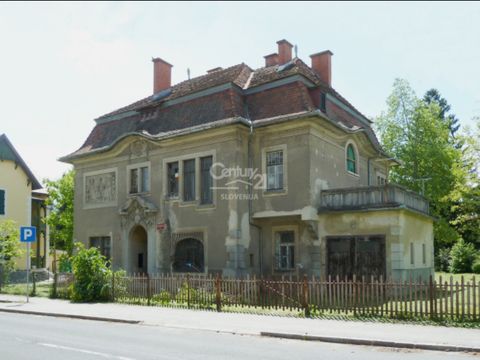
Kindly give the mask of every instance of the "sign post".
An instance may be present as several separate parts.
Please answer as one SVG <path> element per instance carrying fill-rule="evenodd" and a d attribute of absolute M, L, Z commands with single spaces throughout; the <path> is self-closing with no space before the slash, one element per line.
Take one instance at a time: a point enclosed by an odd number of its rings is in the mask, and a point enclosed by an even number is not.
<path fill-rule="evenodd" d="M 30 259 L 30 244 L 36 240 L 36 227 L 20 227 L 20 241 L 26 243 L 27 250 L 26 265 L 26 275 L 27 279 L 26 292 L 26 301 L 28 304 L 29 300 L 29 280 L 30 264 L 31 266 Z"/>

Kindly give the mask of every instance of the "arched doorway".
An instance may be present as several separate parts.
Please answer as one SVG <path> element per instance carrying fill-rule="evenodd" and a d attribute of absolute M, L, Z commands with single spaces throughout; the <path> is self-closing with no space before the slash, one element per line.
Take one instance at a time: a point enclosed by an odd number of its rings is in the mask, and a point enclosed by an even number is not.
<path fill-rule="evenodd" d="M 131 230 L 130 235 L 130 271 L 136 273 L 148 273 L 148 266 L 147 262 L 148 256 L 148 238 L 146 230 L 142 226 L 138 225 Z"/>
<path fill-rule="evenodd" d="M 196 273 L 204 272 L 204 250 L 203 243 L 197 239 L 191 238 L 187 238 L 180 241 L 176 244 L 175 251 L 173 266 L 173 270 L 176 272 L 198 272 Z"/>

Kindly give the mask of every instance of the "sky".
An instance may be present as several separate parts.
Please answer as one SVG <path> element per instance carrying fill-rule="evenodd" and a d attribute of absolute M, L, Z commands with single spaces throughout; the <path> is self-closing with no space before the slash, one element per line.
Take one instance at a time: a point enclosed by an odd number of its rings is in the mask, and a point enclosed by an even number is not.
<path fill-rule="evenodd" d="M 205 74 L 207 70 L 218 66 L 226 67 L 243 62 L 255 69 L 264 65 L 264 56 L 276 51 L 276 40 L 285 39 L 298 46 L 298 56 L 310 64 L 310 54 L 329 49 L 334 53 L 332 60 L 332 86 L 368 117 L 377 117 L 386 107 L 386 101 L 395 78 L 403 78 L 409 81 L 419 97 L 431 88 L 437 88 L 448 101 L 464 126 L 473 123 L 472 118 L 480 114 L 480 3 L 380 3 L 374 2 L 330 3 L 292 2 L 270 3 L 153 3 L 149 2 L 47 3 L 1 3 L 0 7 L 0 134 L 5 133 L 39 180 L 59 178 L 70 166 L 56 160 L 78 149 L 94 126 L 94 118 L 151 94 L 153 81 L 152 57 L 160 57 L 174 65 L 172 79 L 174 84 L 187 79 L 187 67 L 193 77 Z"/>

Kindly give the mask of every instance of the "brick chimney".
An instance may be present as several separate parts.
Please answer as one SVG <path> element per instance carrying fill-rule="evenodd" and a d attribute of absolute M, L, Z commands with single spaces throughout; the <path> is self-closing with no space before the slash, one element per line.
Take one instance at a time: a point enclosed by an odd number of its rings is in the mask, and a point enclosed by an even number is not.
<path fill-rule="evenodd" d="M 292 60 L 292 51 L 293 45 L 286 40 L 284 38 L 283 40 L 277 41 L 278 47 L 278 65 L 282 65 Z"/>
<path fill-rule="evenodd" d="M 173 66 L 162 59 L 157 57 L 152 59 L 154 67 L 154 83 L 153 88 L 154 94 L 171 87 L 171 69 Z"/>
<path fill-rule="evenodd" d="M 325 51 L 310 55 L 311 59 L 311 68 L 315 71 L 322 81 L 331 86 L 332 82 L 331 65 L 331 58 L 333 54 L 329 49 Z"/>
<path fill-rule="evenodd" d="M 278 64 L 279 62 L 279 56 L 277 53 L 274 53 L 264 56 L 265 60 L 265 67 L 273 66 Z"/>

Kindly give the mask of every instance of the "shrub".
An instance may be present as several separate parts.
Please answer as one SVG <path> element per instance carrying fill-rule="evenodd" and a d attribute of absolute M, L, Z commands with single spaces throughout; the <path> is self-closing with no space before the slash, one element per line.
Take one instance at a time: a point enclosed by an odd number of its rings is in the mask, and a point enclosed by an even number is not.
<path fill-rule="evenodd" d="M 480 253 L 475 260 L 472 266 L 472 272 L 476 274 L 480 274 Z"/>
<path fill-rule="evenodd" d="M 72 272 L 72 268 L 71 259 L 67 254 L 61 254 L 58 261 L 59 262 L 58 271 L 62 273 L 70 273 Z"/>
<path fill-rule="evenodd" d="M 455 273 L 471 272 L 474 259 L 476 255 L 476 251 L 473 244 L 469 243 L 466 243 L 463 239 L 459 239 L 454 245 L 451 250 L 450 255 L 451 259 L 449 268 L 450 272 Z"/>
<path fill-rule="evenodd" d="M 7 220 L 0 223 L 0 287 L 4 284 L 8 282 L 9 275 L 15 268 L 16 258 L 22 255 L 23 251 L 20 246 L 19 237 L 19 231 L 15 221 Z"/>
<path fill-rule="evenodd" d="M 101 255 L 98 249 L 94 247 L 86 249 L 81 243 L 76 243 L 77 251 L 76 255 L 72 257 L 72 268 L 75 280 L 73 284 L 71 293 L 73 301 L 82 302 L 105 301 L 109 300 L 111 284 L 111 272 L 108 267 L 108 263 L 105 257 Z"/>
<path fill-rule="evenodd" d="M 443 248 L 438 251 L 438 253 L 435 258 L 435 267 L 437 271 L 447 272 L 449 271 L 450 257 L 450 249 L 448 248 Z"/>
<path fill-rule="evenodd" d="M 164 290 L 159 293 L 160 294 L 155 294 L 152 299 L 153 299 L 153 301 L 161 305 L 165 305 L 163 306 L 169 305 L 172 300 L 169 292 L 165 290 Z"/>

